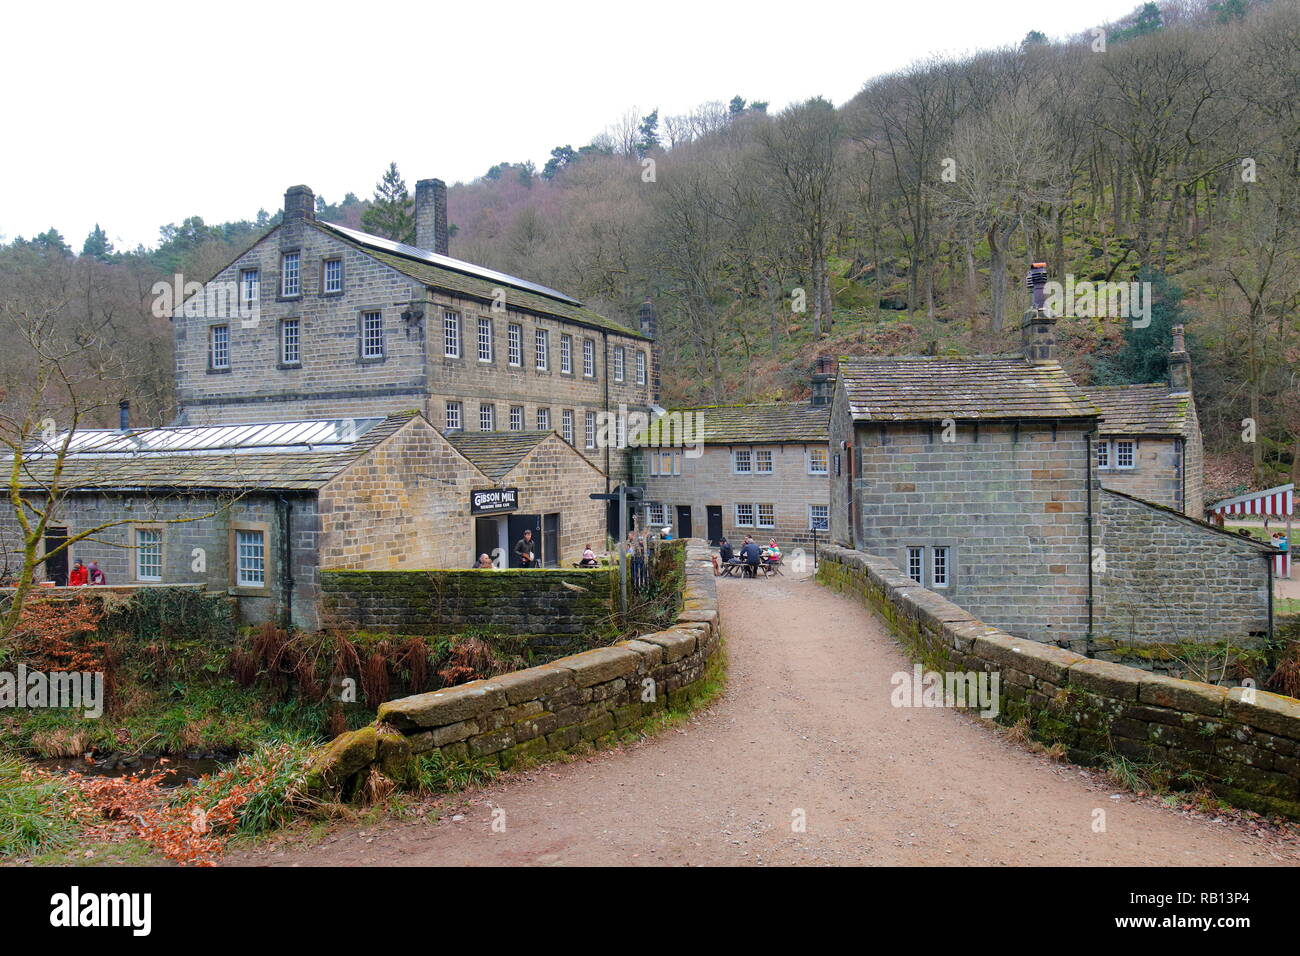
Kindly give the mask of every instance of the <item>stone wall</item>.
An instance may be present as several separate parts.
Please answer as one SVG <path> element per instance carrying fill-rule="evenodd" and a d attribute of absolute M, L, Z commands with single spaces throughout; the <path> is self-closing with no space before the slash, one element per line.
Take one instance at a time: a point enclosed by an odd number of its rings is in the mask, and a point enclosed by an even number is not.
<path fill-rule="evenodd" d="M 633 733 L 667 709 L 686 707 L 721 673 L 721 632 L 709 549 L 696 539 L 687 545 L 683 605 L 673 628 L 564 658 L 544 665 L 382 704 L 374 725 L 338 737 L 313 759 L 308 788 L 347 798 L 356 792 L 373 766 L 400 783 L 409 775 L 412 758 L 438 750 L 445 761 L 481 760 L 506 768 L 587 747 L 613 745 L 624 735 Z"/>
<path fill-rule="evenodd" d="M 1070 651 L 1017 637 L 987 625 L 969 612 L 907 578 L 891 562 L 879 557 L 835 546 L 822 550 L 818 581 L 851 596 L 880 614 L 916 660 L 940 672 L 986 672 L 998 674 L 1001 698 L 998 719 L 1008 724 L 1025 720 L 1033 737 L 1050 744 L 1062 744 L 1074 762 L 1096 765 L 1118 756 L 1154 765 L 1207 784 L 1227 800 L 1259 811 L 1300 817 L 1300 700 L 1273 694 L 1181 680 L 1075 654 Z"/>
<path fill-rule="evenodd" d="M 1021 425 L 958 422 L 948 442 L 937 424 L 857 425 L 850 436 L 855 476 L 851 482 L 858 512 L 847 529 L 847 509 L 841 501 L 832 510 L 834 538 L 906 567 L 908 548 L 924 548 L 927 587 L 933 548 L 947 548 L 949 573 L 946 596 L 1010 632 L 1046 642 L 1083 640 L 1088 629 L 1089 525 L 1089 483 L 1093 468 L 1085 427 L 1075 424 L 1025 423 Z M 832 453 L 837 451 L 842 405 L 832 410 Z M 832 479 L 832 497 L 838 497 L 846 478 Z"/>
<path fill-rule="evenodd" d="M 643 502 L 663 504 L 666 523 L 680 531 L 676 506 L 691 507 L 693 537 L 708 538 L 707 506 L 717 506 L 721 508 L 723 534 L 735 545 L 747 534 L 762 541 L 774 536 L 783 549 L 811 544 L 813 538 L 809 529 L 809 505 L 828 505 L 829 491 L 827 474 L 810 475 L 808 468 L 808 451 L 812 443 L 752 446 L 708 445 L 697 459 L 682 455 L 680 476 L 649 476 L 645 456 L 651 452 L 639 451 L 633 465 L 633 482 L 644 488 Z M 773 454 L 772 474 L 735 475 L 732 470 L 732 447 L 769 448 Z M 773 505 L 774 527 L 740 526 L 736 525 L 736 503 Z M 827 541 L 827 531 L 819 532 L 819 541 Z M 640 513 L 647 515 L 644 505 Z"/>
<path fill-rule="evenodd" d="M 480 570 L 365 571 L 321 570 L 323 620 L 328 624 L 364 630 L 423 635 L 482 632 L 536 635 L 592 635 L 594 640 L 612 633 L 617 579 L 610 569 L 573 569 L 569 570 L 515 569 L 498 571 Z"/>
<path fill-rule="evenodd" d="M 1095 574 L 1096 610 L 1093 645 L 1096 656 L 1161 669 L 1178 666 L 1177 660 L 1165 660 L 1149 651 L 1152 645 L 1209 644 L 1249 651 L 1263 651 L 1271 635 L 1269 548 L 1257 541 L 1225 532 L 1200 521 L 1111 490 L 1102 490 L 1097 499 L 1105 567 Z"/>
<path fill-rule="evenodd" d="M 1185 452 L 1182 439 L 1174 437 L 1148 437 L 1114 436 L 1121 439 L 1135 441 L 1135 467 L 1131 469 L 1108 468 L 1096 470 L 1102 486 L 1166 507 L 1184 511 L 1193 517 L 1200 518 L 1202 513 L 1183 507 Z M 1113 440 L 1103 433 L 1102 440 Z"/>

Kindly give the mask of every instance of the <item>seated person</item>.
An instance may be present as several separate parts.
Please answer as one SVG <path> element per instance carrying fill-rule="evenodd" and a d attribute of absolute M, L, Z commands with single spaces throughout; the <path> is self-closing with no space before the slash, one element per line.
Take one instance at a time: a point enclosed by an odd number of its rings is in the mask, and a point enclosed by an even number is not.
<path fill-rule="evenodd" d="M 741 549 L 740 556 L 745 565 L 745 577 L 755 577 L 757 568 L 761 559 L 760 548 L 748 535 Z"/>
<path fill-rule="evenodd" d="M 712 560 L 715 576 L 720 575 L 724 564 L 730 564 L 734 559 L 735 555 L 727 539 L 725 537 L 720 540 L 719 551 L 712 556 Z"/>
<path fill-rule="evenodd" d="M 476 569 L 494 569 L 494 566 L 490 556 L 486 553 L 481 553 L 475 566 Z"/>
<path fill-rule="evenodd" d="M 762 549 L 762 559 L 773 564 L 781 559 L 781 552 L 774 538 L 769 540 L 769 544 Z"/>
<path fill-rule="evenodd" d="M 578 566 L 590 568 L 598 566 L 598 561 L 593 550 L 589 545 L 585 548 Z"/>

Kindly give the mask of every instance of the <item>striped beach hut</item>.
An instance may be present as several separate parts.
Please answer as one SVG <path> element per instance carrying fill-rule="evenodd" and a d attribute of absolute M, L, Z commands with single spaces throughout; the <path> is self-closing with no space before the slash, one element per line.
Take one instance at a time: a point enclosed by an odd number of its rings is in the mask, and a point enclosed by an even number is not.
<path fill-rule="evenodd" d="M 1294 508 L 1294 483 L 1272 488 L 1227 499 L 1211 506 L 1208 510 L 1213 521 L 1221 526 L 1228 516 L 1259 516 L 1269 519 L 1285 519 L 1288 545 L 1291 540 L 1291 520 Z M 1291 556 L 1289 551 L 1274 557 L 1274 576 L 1282 578 L 1291 578 Z"/>

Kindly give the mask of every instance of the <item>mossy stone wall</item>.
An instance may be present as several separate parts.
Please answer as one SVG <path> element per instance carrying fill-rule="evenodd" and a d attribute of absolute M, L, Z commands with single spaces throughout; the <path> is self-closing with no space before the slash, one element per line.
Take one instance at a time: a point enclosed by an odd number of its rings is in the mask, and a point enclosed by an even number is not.
<path fill-rule="evenodd" d="M 1084 656 L 991 628 L 964 609 L 918 585 L 883 558 L 830 545 L 821 551 L 817 575 L 819 582 L 849 595 L 878 612 L 910 651 L 929 668 L 943 672 L 998 672 L 1002 701 L 997 719 L 1010 724 L 1025 720 L 1035 739 L 1065 745 L 1072 761 L 1099 765 L 1112 755 L 1167 767 L 1189 783 L 1204 782 L 1228 801 L 1253 809 L 1300 818 L 1300 700 L 1266 692 L 1187 681 Z"/>

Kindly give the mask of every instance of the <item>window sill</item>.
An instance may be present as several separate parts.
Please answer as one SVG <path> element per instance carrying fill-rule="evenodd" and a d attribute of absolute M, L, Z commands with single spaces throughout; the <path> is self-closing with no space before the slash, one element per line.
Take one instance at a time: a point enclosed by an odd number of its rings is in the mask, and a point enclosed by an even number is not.
<path fill-rule="evenodd" d="M 381 364 L 386 361 L 387 356 L 374 356 L 370 357 L 360 356 L 356 359 L 358 365 L 374 365 Z"/>
<path fill-rule="evenodd" d="M 230 374 L 232 371 L 231 367 L 215 368 L 210 367 L 206 370 L 206 374 Z"/>
<path fill-rule="evenodd" d="M 276 367 L 279 370 L 297 370 L 302 368 L 302 363 L 298 362 L 296 363 L 278 363 Z"/>

